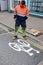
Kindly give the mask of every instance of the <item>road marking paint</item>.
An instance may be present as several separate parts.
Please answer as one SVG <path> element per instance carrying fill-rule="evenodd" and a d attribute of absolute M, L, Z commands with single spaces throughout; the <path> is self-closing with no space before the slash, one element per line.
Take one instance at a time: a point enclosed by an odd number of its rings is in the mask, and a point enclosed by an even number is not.
<path fill-rule="evenodd" d="M 21 39 L 17 39 L 16 42 L 11 42 L 8 44 L 13 50 L 21 52 L 19 51 L 23 51 L 27 53 L 28 55 L 33 56 L 35 51 L 35 53 L 39 54 L 40 52 L 40 51 L 35 49 L 32 47 L 31 46 L 27 41 Z M 32 52 L 33 50 L 34 52 Z M 27 48 L 29 49 L 26 49 Z"/>
<path fill-rule="evenodd" d="M 42 46 L 39 44 L 32 41 L 28 39 L 26 41 L 32 45 L 36 47 L 41 50 L 43 50 L 43 46 Z M 19 35 L 19 39 L 20 38 L 24 40 L 22 36 Z M 14 34 L 13 32 L 12 34 Z"/>

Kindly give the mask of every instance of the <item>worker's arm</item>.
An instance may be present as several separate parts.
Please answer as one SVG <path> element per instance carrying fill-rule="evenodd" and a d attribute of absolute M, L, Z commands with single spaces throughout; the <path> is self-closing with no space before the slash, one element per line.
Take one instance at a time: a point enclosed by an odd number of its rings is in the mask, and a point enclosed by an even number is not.
<path fill-rule="evenodd" d="M 29 15 L 29 11 L 30 10 L 26 9 L 26 14 L 25 18 L 27 19 Z"/>
<path fill-rule="evenodd" d="M 17 13 L 17 5 L 14 9 L 14 19 L 16 19 Z"/>

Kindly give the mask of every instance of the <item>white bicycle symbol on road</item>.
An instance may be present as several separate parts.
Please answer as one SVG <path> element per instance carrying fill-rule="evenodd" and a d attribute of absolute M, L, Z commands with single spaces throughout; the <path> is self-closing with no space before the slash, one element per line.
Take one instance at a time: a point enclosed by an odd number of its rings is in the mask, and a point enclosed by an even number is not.
<path fill-rule="evenodd" d="M 12 42 L 8 44 L 13 50 L 17 51 L 21 52 L 19 51 L 24 51 L 25 52 L 31 56 L 35 55 L 34 54 L 33 52 L 32 54 L 32 51 L 36 52 L 38 54 L 41 52 L 31 47 L 31 45 L 27 42 L 23 40 L 19 39 L 18 38 L 16 42 Z"/>

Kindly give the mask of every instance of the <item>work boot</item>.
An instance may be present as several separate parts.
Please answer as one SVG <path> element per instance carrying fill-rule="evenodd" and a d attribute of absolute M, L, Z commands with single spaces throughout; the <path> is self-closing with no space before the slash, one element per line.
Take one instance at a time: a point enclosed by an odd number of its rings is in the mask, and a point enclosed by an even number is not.
<path fill-rule="evenodd" d="M 27 40 L 27 36 L 25 35 L 22 37 L 26 40 Z"/>
<path fill-rule="evenodd" d="M 13 36 L 13 40 L 14 40 L 18 38 L 17 36 Z"/>

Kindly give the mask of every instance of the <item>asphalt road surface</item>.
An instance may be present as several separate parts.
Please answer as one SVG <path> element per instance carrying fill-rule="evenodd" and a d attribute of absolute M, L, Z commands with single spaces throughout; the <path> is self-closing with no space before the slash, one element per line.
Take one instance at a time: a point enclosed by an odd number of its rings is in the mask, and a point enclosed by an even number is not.
<path fill-rule="evenodd" d="M 4 12 L 4 13 L 1 12 L 0 14 L 0 65 L 43 65 L 43 35 L 36 37 L 38 39 L 42 42 L 41 44 L 40 42 L 37 41 L 37 43 L 38 45 L 35 44 L 36 43 L 36 40 L 31 39 L 31 41 L 29 40 L 29 42 L 27 43 L 27 42 L 25 42 L 24 40 L 19 39 L 14 41 L 14 42 L 12 42 L 13 34 L 12 33 L 9 33 L 8 28 L 5 27 L 4 25 L 2 25 L 2 23 L 14 29 L 15 26 L 14 26 L 14 23 L 15 23 L 13 19 L 13 16 L 15 14 Z M 29 29 L 29 28 L 33 28 L 42 31 L 43 32 L 43 19 L 40 18 L 34 17 L 33 16 L 31 17 L 29 16 L 29 19 L 27 20 L 27 28 Z M 10 31 L 13 31 L 11 29 L 9 29 Z M 40 44 L 41 46 L 39 46 Z M 33 43 L 30 42 L 33 42 Z M 33 37 L 33 36 L 32 36 Z M 30 38 L 29 38 L 30 39 Z M 11 42 L 12 42 L 12 43 Z M 31 44 L 30 44 L 31 43 Z M 33 43 L 34 43 L 34 44 Z"/>
<path fill-rule="evenodd" d="M 13 36 L 12 33 L 8 32 L 10 33 L 8 33 L 4 30 L 0 28 L 0 30 L 2 34 L 1 33 L 0 36 L 0 65 L 38 65 L 42 60 L 43 62 L 43 50 L 40 49 L 32 45 L 28 42 L 24 41 L 26 40 L 18 39 L 13 42 L 12 41 Z M 2 33 L 2 32 L 3 32 L 4 33 Z"/>

